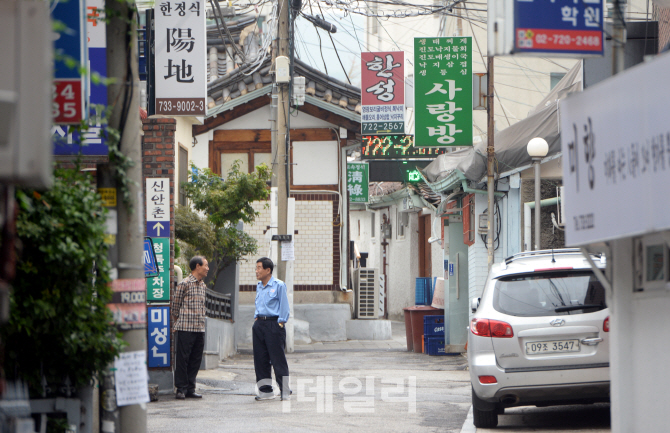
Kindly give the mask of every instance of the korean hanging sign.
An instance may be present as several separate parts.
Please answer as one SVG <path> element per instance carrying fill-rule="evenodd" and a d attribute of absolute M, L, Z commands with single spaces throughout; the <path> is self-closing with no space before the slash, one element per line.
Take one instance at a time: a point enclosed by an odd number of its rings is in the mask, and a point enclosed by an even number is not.
<path fill-rule="evenodd" d="M 405 101 L 404 96 L 404 52 L 362 52 L 361 57 L 361 86 L 362 96 L 361 100 L 362 110 L 361 120 L 363 134 L 404 134 Z"/>
<path fill-rule="evenodd" d="M 419 147 L 430 146 L 472 146 L 472 37 L 443 37 L 439 38 L 414 38 L 415 74 L 415 146 Z"/>
<path fill-rule="evenodd" d="M 170 298 L 170 238 L 152 238 L 158 270 L 158 276 L 146 279 L 147 291 L 146 301 L 159 302 L 167 302 Z"/>
<path fill-rule="evenodd" d="M 347 163 L 347 189 L 349 193 L 349 202 L 354 203 L 367 203 L 369 199 L 368 188 L 369 180 L 368 164 L 364 163 Z"/>
<path fill-rule="evenodd" d="M 148 368 L 165 367 L 170 367 L 170 309 L 167 305 L 160 307 L 147 307 L 148 325 L 148 359 L 147 364 Z"/>
<path fill-rule="evenodd" d="M 155 56 L 156 114 L 175 116 L 204 116 L 206 112 L 207 84 L 206 77 L 206 42 L 205 9 L 204 0 L 158 0 L 155 4 Z"/>
<path fill-rule="evenodd" d="M 514 0 L 514 25 L 515 53 L 533 53 L 539 55 L 553 54 L 578 55 L 603 55 L 603 39 L 604 9 L 602 0 L 588 0 L 569 2 L 557 2 L 553 0 Z"/>

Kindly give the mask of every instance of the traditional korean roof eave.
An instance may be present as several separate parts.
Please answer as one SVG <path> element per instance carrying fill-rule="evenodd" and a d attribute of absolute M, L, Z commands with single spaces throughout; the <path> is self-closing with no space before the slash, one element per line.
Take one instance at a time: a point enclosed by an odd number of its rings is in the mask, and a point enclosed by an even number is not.
<path fill-rule="evenodd" d="M 236 107 L 246 103 L 252 100 L 262 96 L 271 94 L 272 90 L 272 85 L 268 85 L 261 88 L 248 93 L 245 95 L 236 98 L 223 104 L 219 105 L 207 110 L 206 118 L 212 117 L 217 115 L 223 112 L 234 109 Z"/>

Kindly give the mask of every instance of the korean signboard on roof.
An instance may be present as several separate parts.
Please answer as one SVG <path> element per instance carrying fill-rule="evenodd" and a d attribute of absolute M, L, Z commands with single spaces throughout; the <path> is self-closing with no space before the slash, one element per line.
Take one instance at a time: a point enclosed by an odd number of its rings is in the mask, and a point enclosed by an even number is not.
<path fill-rule="evenodd" d="M 156 114 L 175 116 L 204 116 L 206 112 L 207 84 L 206 77 L 206 44 L 205 7 L 204 0 L 158 0 L 155 4 L 155 52 Z"/>
<path fill-rule="evenodd" d="M 604 15 L 603 0 L 515 0 L 514 9 L 514 53 L 523 53 L 581 55 L 602 55 L 604 46 L 603 39 L 603 31 Z"/>
<path fill-rule="evenodd" d="M 472 37 L 441 37 L 439 38 L 414 38 L 415 98 L 415 146 L 473 146 L 472 104 Z"/>
<path fill-rule="evenodd" d="M 361 87 L 362 95 L 361 102 L 362 108 L 361 121 L 363 134 L 404 134 L 405 110 L 404 85 L 404 52 L 362 52 L 361 57 Z"/>
<path fill-rule="evenodd" d="M 368 187 L 369 185 L 369 178 L 368 163 L 347 163 L 347 188 L 349 195 L 349 202 L 354 203 L 367 203 L 369 199 Z"/>

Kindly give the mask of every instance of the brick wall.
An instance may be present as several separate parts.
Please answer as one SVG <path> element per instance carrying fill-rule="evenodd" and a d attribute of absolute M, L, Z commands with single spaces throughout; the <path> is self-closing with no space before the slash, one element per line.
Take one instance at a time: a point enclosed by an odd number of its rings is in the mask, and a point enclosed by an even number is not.
<path fill-rule="evenodd" d="M 146 178 L 169 178 L 170 188 L 169 198 L 170 202 L 170 259 L 169 263 L 171 280 L 170 285 L 170 299 L 173 298 L 176 285 L 174 279 L 174 215 L 175 193 L 175 142 L 176 120 L 169 118 L 151 118 L 142 120 L 144 134 L 142 138 L 142 178 L 141 189 L 145 195 Z M 174 334 L 171 340 L 172 364 L 174 366 Z M 151 368 L 151 370 L 171 370 L 171 366 L 163 368 Z M 142 209 L 146 203 L 143 198 Z M 146 208 L 144 218 L 146 222 Z"/>
<path fill-rule="evenodd" d="M 294 244 L 295 252 L 294 277 L 294 291 L 303 291 L 339 290 L 340 281 L 340 231 L 338 211 L 339 207 L 339 197 L 334 194 L 321 194 L 295 193 L 290 196 L 296 199 Z M 255 262 L 257 258 L 268 254 L 270 247 L 265 233 L 270 225 L 270 206 L 265 206 L 267 202 L 257 202 L 252 205 L 260 214 L 253 225 L 245 225 L 244 230 L 258 241 L 259 249 L 257 256 L 247 257 L 247 262 L 240 262 L 240 291 L 255 291 L 257 281 L 255 277 Z"/>
<path fill-rule="evenodd" d="M 659 22 L 659 52 L 667 45 L 670 40 L 670 8 L 665 8 L 654 5 L 653 14 L 653 19 Z"/>

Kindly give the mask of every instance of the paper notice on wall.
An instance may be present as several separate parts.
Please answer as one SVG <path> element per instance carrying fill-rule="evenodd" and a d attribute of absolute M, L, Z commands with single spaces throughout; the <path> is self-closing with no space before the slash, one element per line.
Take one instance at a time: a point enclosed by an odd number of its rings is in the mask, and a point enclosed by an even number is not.
<path fill-rule="evenodd" d="M 295 260 L 294 249 L 294 244 L 293 240 L 289 241 L 285 241 L 281 242 L 281 260 L 284 261 L 293 261 Z"/>
<path fill-rule="evenodd" d="M 122 353 L 114 361 L 117 402 L 117 406 L 124 406 L 149 402 L 148 385 L 148 377 L 146 361 L 146 351 L 140 351 L 126 352 Z"/>

